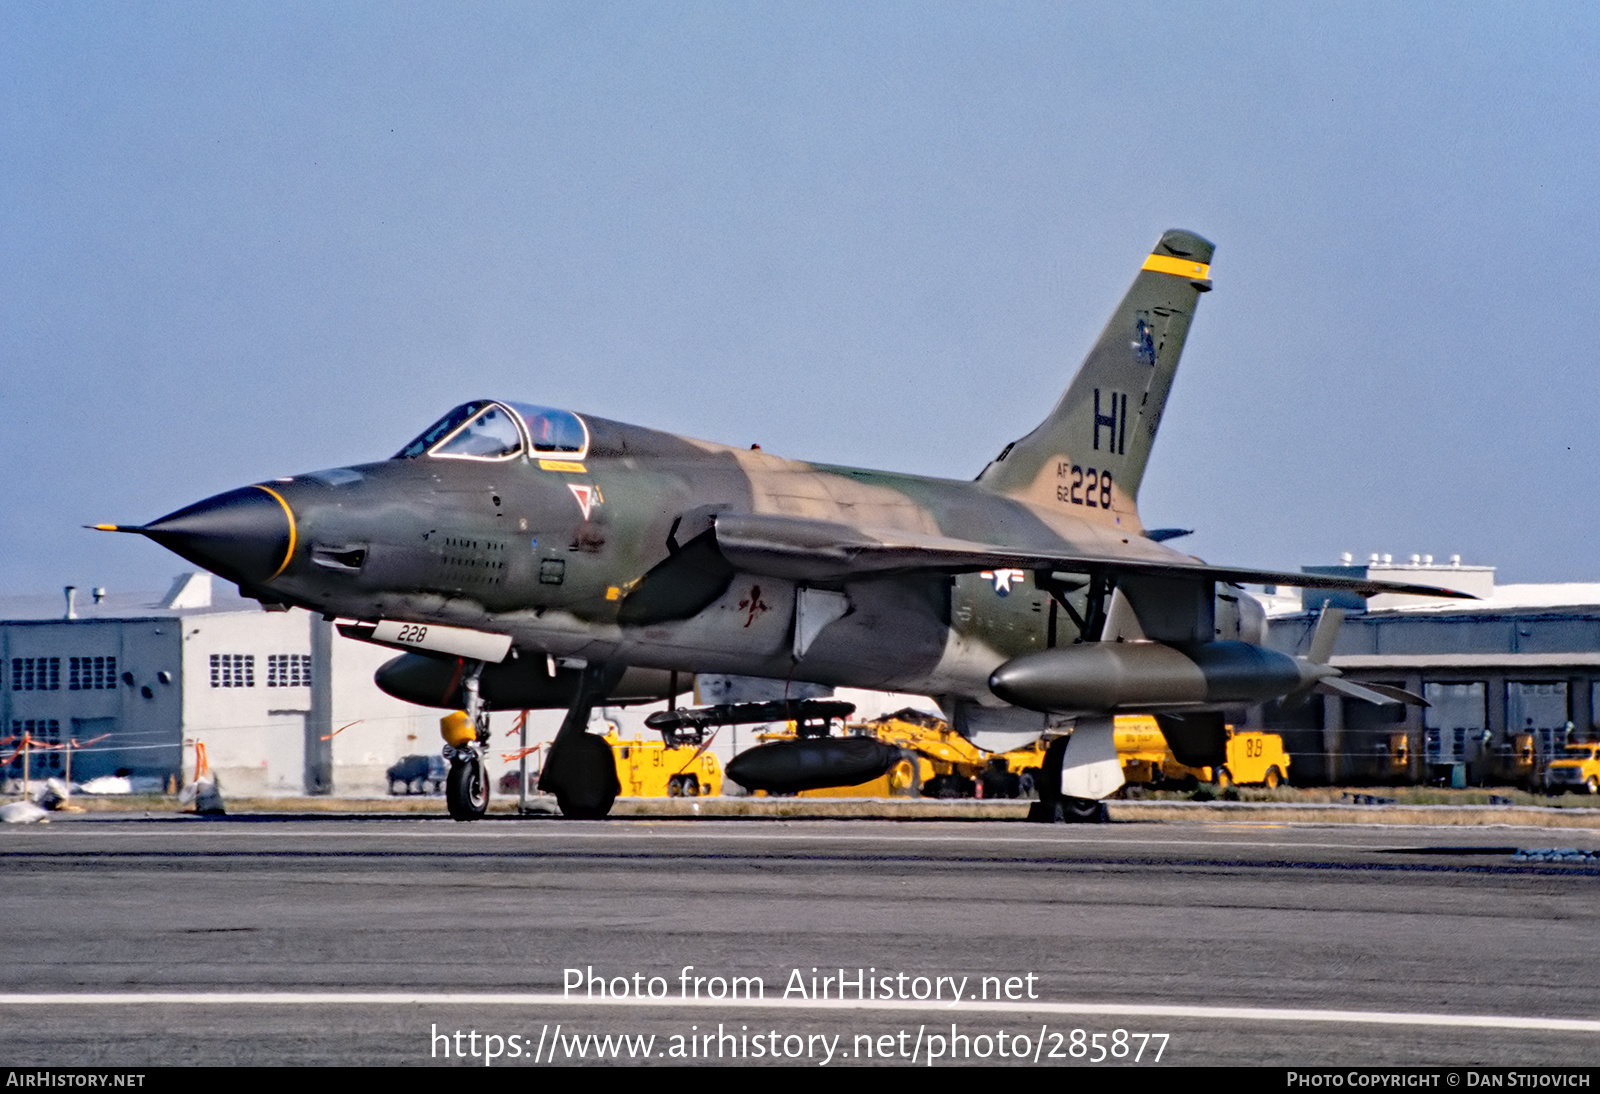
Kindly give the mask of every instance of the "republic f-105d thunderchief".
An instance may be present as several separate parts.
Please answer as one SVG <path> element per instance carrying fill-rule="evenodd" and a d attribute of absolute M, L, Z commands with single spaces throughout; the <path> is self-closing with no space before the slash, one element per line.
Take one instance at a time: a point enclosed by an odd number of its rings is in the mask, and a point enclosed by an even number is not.
<path fill-rule="evenodd" d="M 461 404 L 387 460 L 248 485 L 186 507 L 144 526 L 98 526 L 142 534 L 229 580 L 269 608 L 303 607 L 343 621 L 343 633 L 406 651 L 378 671 L 379 687 L 407 701 L 467 711 L 465 730 L 448 745 L 450 814 L 468 820 L 485 811 L 488 709 L 567 708 L 540 781 L 569 816 L 605 816 L 619 790 L 609 747 L 586 730 L 595 703 L 674 699 L 698 672 L 928 694 L 967 735 L 1062 733 L 1047 751 L 1040 789 L 1046 815 L 1089 815 L 1122 782 L 1110 725 L 1115 712 L 1153 713 L 1181 763 L 1202 766 L 1221 762 L 1224 710 L 1317 688 L 1378 702 L 1413 701 L 1406 693 L 1351 684 L 1327 663 L 1334 631 L 1321 626 L 1307 657 L 1293 658 L 1262 647 L 1263 612 L 1235 583 L 1462 595 L 1423 587 L 1209 565 L 1167 547 L 1140 522 L 1137 495 L 1198 297 L 1208 289 L 1213 244 L 1187 231 L 1168 231 L 1159 241 L 1062 398 L 1034 431 L 1002 449 L 972 483 L 805 463 L 552 408 L 490 398 Z M 838 751 L 821 739 L 795 762 L 824 764 Z"/>

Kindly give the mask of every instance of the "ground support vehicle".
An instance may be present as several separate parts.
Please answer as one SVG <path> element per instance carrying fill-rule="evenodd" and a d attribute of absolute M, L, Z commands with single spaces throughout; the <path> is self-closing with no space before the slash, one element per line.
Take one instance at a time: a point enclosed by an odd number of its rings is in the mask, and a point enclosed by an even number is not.
<path fill-rule="evenodd" d="M 908 708 L 875 720 L 845 725 L 847 735 L 873 737 L 899 750 L 900 758 L 878 777 L 859 784 L 799 791 L 797 796 L 821 798 L 867 797 L 1012 798 L 1028 796 L 1044 749 L 1034 746 L 1001 756 L 984 751 L 950 727 L 941 717 Z M 792 722 L 782 730 L 761 735 L 763 743 L 794 739 L 797 731 Z"/>
<path fill-rule="evenodd" d="M 602 737 L 612 751 L 623 796 L 642 797 L 691 797 L 718 796 L 722 793 L 723 776 L 719 760 L 704 745 L 686 744 L 669 744 L 659 739 L 621 738 L 617 730 L 613 729 Z"/>
<path fill-rule="evenodd" d="M 1188 767 L 1176 761 L 1153 717 L 1137 715 L 1116 717 L 1114 727 L 1114 739 L 1127 783 L 1160 787 L 1175 785 L 1192 787 L 1201 782 L 1210 782 L 1221 788 L 1233 785 L 1259 785 L 1274 789 L 1286 780 L 1291 761 L 1280 735 L 1261 731 L 1227 729 L 1226 762 L 1216 767 Z"/>
<path fill-rule="evenodd" d="M 1593 795 L 1600 794 L 1600 742 L 1588 742 L 1568 746 L 1559 757 L 1550 761 L 1544 773 L 1544 785 L 1547 793 L 1584 792 Z"/>
<path fill-rule="evenodd" d="M 1211 777 L 1207 780 L 1220 787 L 1236 784 L 1243 785 L 1259 785 L 1273 790 L 1286 780 L 1290 764 L 1290 756 L 1284 748 L 1281 735 L 1253 730 L 1242 731 L 1229 729 L 1228 734 L 1226 764 L 1214 770 L 1209 768 L 1200 769 Z"/>

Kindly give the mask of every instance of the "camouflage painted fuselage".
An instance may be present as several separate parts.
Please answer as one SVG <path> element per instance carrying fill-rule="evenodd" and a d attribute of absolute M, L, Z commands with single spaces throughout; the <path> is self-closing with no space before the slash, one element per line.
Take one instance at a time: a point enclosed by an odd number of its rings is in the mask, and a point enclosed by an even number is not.
<path fill-rule="evenodd" d="M 696 673 L 733 673 L 992 701 L 985 681 L 1009 657 L 1081 637 L 1026 571 L 938 572 L 803 583 L 846 595 L 848 612 L 825 626 L 795 660 L 796 581 L 734 572 L 714 598 L 686 618 L 660 619 L 625 610 L 644 578 L 707 530 L 718 513 L 769 515 L 1008 546 L 1038 554 L 1183 558 L 1142 536 L 1135 513 L 1111 490 L 1093 522 L 1071 513 L 1071 500 L 1054 508 L 998 494 L 983 485 L 797 462 L 587 417 L 592 440 L 582 462 L 526 459 L 489 463 L 424 458 L 398 459 L 268 484 L 294 514 L 297 544 L 288 565 L 269 584 L 273 596 L 336 616 L 362 620 L 397 619 L 510 634 L 520 655 L 537 654 Z"/>

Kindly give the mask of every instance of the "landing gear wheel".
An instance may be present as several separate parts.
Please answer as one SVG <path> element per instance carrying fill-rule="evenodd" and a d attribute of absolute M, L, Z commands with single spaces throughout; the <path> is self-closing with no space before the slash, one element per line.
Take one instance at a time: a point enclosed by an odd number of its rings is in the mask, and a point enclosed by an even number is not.
<path fill-rule="evenodd" d="M 486 813 L 489 799 L 489 786 L 481 758 L 474 753 L 464 757 L 459 756 L 452 760 L 446 783 L 446 796 L 448 812 L 452 819 L 459 821 L 469 821 L 479 819 Z"/>
<path fill-rule="evenodd" d="M 606 818 L 616 799 L 610 796 L 602 801 L 580 801 L 559 792 L 556 796 L 558 806 L 562 815 L 566 818 L 595 820 Z"/>
<path fill-rule="evenodd" d="M 1110 823 L 1109 810 L 1104 801 L 1063 796 L 1053 801 L 1038 801 L 1031 803 L 1027 817 L 1028 822 L 1053 824 L 1070 823 Z"/>
<path fill-rule="evenodd" d="M 567 817 L 582 819 L 600 819 L 608 814 L 621 790 L 612 750 L 605 740 L 587 733 L 578 733 L 563 741 L 559 738 L 552 746 L 541 780 L 541 787 L 555 794 L 561 813 Z"/>
<path fill-rule="evenodd" d="M 1105 804 L 1098 800 L 1069 797 L 1062 797 L 1061 802 L 1062 819 L 1069 823 L 1103 823 L 1108 819 Z"/>
<path fill-rule="evenodd" d="M 1062 822 L 1065 818 L 1062 806 L 1063 796 L 1060 791 L 1062 778 L 1061 769 L 1068 738 L 1059 736 L 1049 744 L 1035 776 L 1034 785 L 1039 800 L 1031 802 L 1027 817 L 1028 822 L 1050 824 Z"/>

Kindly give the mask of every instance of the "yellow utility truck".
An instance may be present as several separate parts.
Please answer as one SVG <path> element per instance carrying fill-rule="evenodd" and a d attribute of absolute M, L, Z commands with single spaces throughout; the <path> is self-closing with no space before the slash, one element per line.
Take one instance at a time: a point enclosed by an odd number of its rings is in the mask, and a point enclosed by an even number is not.
<path fill-rule="evenodd" d="M 1225 763 L 1218 767 L 1189 767 L 1178 762 L 1171 751 L 1154 718 L 1146 715 L 1123 715 L 1114 719 L 1114 739 L 1124 770 L 1125 781 L 1131 784 L 1150 785 L 1185 781 L 1209 782 L 1221 787 L 1232 785 L 1259 785 L 1274 789 L 1286 780 L 1291 761 L 1280 735 L 1256 730 L 1239 730 L 1229 727 Z"/>
<path fill-rule="evenodd" d="M 1600 794 L 1600 741 L 1568 745 L 1559 756 L 1548 763 L 1544 776 L 1545 789 L 1552 794 L 1567 792 L 1585 792 L 1591 795 Z"/>

